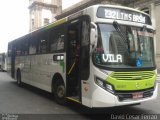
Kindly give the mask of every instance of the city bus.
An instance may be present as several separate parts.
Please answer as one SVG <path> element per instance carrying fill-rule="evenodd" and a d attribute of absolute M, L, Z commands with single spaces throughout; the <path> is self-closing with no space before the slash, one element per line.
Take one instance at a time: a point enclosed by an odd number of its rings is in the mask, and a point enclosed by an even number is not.
<path fill-rule="evenodd" d="M 155 59 L 155 47 L 154 34 L 155 32 L 149 15 L 138 10 L 131 8 L 119 6 L 100 4 L 102 5 L 94 5 L 86 8 L 66 17 L 56 21 L 30 33 L 8 43 L 8 55 L 9 59 L 8 64 L 8 72 L 17 82 L 19 86 L 23 83 L 33 86 L 53 94 L 55 101 L 60 104 L 64 104 L 69 100 L 73 101 L 88 107 L 93 108 L 111 107 L 118 106 L 138 104 L 142 102 L 148 101 L 156 99 L 157 95 L 158 87 L 156 79 L 157 73 Z"/>

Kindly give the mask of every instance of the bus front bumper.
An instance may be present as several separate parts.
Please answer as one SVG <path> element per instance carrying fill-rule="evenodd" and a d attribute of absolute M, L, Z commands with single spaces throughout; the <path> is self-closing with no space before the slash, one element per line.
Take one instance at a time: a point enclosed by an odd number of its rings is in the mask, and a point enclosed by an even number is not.
<path fill-rule="evenodd" d="M 157 98 L 158 88 L 158 82 L 155 86 L 155 88 L 153 92 L 153 95 L 150 97 L 143 98 L 134 100 L 133 99 L 121 101 L 119 100 L 118 96 L 114 95 L 115 94 L 110 93 L 98 86 L 96 88 L 94 92 L 93 91 L 92 100 L 92 107 L 95 108 L 111 107 L 117 106 L 130 105 L 139 103 L 147 101 L 153 100 Z"/>

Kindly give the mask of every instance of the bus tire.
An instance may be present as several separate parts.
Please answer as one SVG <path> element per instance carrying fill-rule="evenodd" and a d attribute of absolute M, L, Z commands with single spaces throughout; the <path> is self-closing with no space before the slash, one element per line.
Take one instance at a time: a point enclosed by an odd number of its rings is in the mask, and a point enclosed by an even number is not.
<path fill-rule="evenodd" d="M 21 78 L 21 73 L 19 69 L 17 72 L 17 85 L 20 86 L 22 85 Z"/>
<path fill-rule="evenodd" d="M 57 103 L 61 105 L 65 105 L 66 103 L 66 97 L 65 99 L 66 95 L 66 92 L 64 84 L 61 80 L 57 80 L 56 82 L 55 80 L 54 87 L 54 98 Z"/>

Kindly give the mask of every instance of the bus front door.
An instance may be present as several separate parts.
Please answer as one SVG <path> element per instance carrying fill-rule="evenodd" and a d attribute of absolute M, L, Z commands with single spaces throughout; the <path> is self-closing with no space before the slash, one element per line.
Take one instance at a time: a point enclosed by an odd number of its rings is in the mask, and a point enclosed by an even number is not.
<path fill-rule="evenodd" d="M 81 23 L 77 22 L 77 23 L 72 24 L 68 26 L 68 41 L 67 45 L 68 43 L 67 56 L 67 96 L 77 98 L 75 99 L 80 100 L 81 93 L 80 90 L 81 92 L 80 70 L 80 50 L 81 46 L 80 48 L 81 30 Z"/>

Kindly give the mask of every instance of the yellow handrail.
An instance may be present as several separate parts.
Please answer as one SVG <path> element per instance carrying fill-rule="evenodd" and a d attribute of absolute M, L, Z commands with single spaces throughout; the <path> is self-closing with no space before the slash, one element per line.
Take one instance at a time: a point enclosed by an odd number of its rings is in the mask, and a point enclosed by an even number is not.
<path fill-rule="evenodd" d="M 76 63 L 76 59 L 75 61 L 72 65 L 68 73 L 68 75 L 71 73 Z"/>

